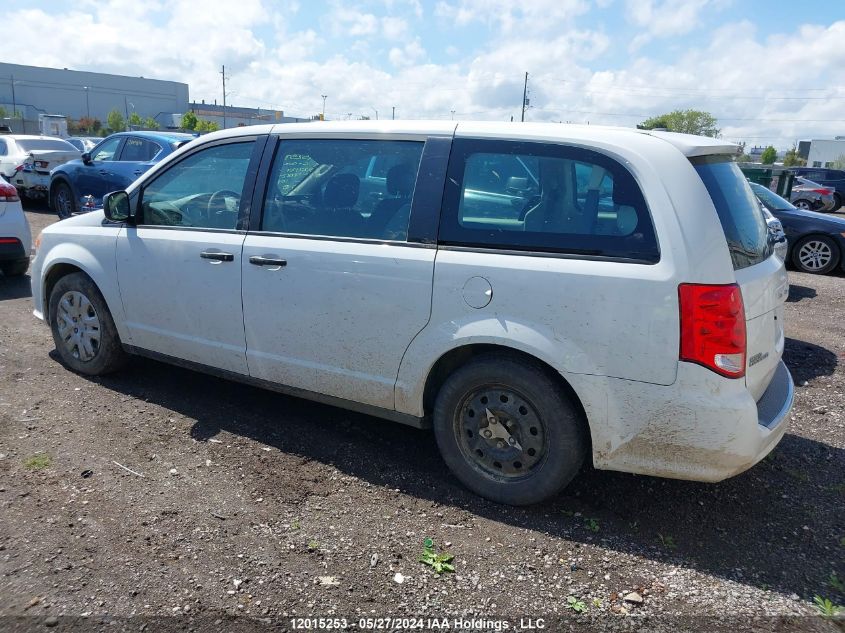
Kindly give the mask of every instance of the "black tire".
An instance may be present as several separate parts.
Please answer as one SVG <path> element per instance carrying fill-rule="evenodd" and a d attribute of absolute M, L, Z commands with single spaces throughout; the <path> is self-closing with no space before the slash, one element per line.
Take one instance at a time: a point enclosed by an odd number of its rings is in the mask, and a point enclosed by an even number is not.
<path fill-rule="evenodd" d="M 66 183 L 60 180 L 53 188 L 51 192 L 51 205 L 53 209 L 57 214 L 60 219 L 65 219 L 69 217 L 74 213 L 78 211 L 78 207 L 74 198 L 71 187 Z"/>
<path fill-rule="evenodd" d="M 843 202 L 843 198 L 839 192 L 835 192 L 834 195 L 835 204 L 831 211 L 834 212 L 838 211 L 842 206 Z"/>
<path fill-rule="evenodd" d="M 815 205 L 812 201 L 804 199 L 798 199 L 791 203 L 796 207 L 803 210 L 810 210 L 810 211 L 814 210 Z"/>
<path fill-rule="evenodd" d="M 799 240 L 791 249 L 791 258 L 794 265 L 799 271 L 814 274 L 825 274 L 834 270 L 840 262 L 841 252 L 833 239 L 823 235 L 810 235 Z"/>
<path fill-rule="evenodd" d="M 517 356 L 492 354 L 479 356 L 454 372 L 440 389 L 434 406 L 433 427 L 442 457 L 454 475 L 470 490 L 494 502 L 512 505 L 527 505 L 541 502 L 559 493 L 579 471 L 588 449 L 585 425 L 577 410 L 555 380 L 538 364 Z M 496 435 L 492 439 L 482 436 L 491 429 L 510 431 L 506 440 Z M 502 407 L 516 407 L 512 414 Z M 496 420 L 487 422 L 489 413 Z M 542 449 L 531 448 L 533 442 Z M 478 419 L 477 434 L 473 430 Z M 517 445 L 508 445 L 514 438 Z"/>
<path fill-rule="evenodd" d="M 99 290 L 90 278 L 83 273 L 73 273 L 60 278 L 50 293 L 48 307 L 48 320 L 57 350 L 65 364 L 77 372 L 89 375 L 103 375 L 120 369 L 126 363 L 127 355 L 123 349 L 110 312 Z M 97 328 L 90 330 L 92 336 L 95 331 L 99 339 L 95 345 L 89 341 L 87 345 L 73 342 L 74 333 L 70 333 L 67 338 L 60 332 L 59 317 L 60 303 L 70 293 L 77 293 L 86 299 L 97 320 Z M 68 303 L 72 308 L 80 305 L 78 301 Z M 83 329 L 83 318 L 79 318 L 79 331 Z M 63 320 L 71 328 L 75 328 L 77 321 L 71 325 L 65 318 Z M 86 317 L 90 317 L 90 311 L 85 310 Z M 93 354 L 87 358 L 89 348 Z M 86 306 L 83 300 L 81 305 Z"/>
<path fill-rule="evenodd" d="M 29 267 L 29 259 L 24 260 L 20 260 L 13 262 L 5 262 L 0 265 L 0 271 L 2 271 L 3 275 L 7 277 L 11 277 L 20 276 L 26 273 Z"/>

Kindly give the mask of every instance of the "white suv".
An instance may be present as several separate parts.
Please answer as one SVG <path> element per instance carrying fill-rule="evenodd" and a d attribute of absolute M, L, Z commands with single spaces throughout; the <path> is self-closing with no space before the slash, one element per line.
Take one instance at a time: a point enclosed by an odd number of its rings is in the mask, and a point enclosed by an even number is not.
<path fill-rule="evenodd" d="M 639 130 L 544 124 L 341 122 L 238 128 L 198 138 L 156 166 L 125 191 L 106 196 L 105 209 L 58 223 L 43 231 L 32 272 L 35 315 L 48 321 L 63 362 L 80 373 L 100 374 L 117 369 L 131 352 L 421 427 L 432 425 L 445 462 L 465 486 L 490 499 L 509 504 L 536 503 L 562 490 L 589 456 L 596 468 L 718 482 L 750 467 L 768 453 L 784 434 L 793 396 L 793 382 L 783 362 L 783 306 L 789 284 L 754 196 L 732 158 L 737 148 L 720 140 Z"/>

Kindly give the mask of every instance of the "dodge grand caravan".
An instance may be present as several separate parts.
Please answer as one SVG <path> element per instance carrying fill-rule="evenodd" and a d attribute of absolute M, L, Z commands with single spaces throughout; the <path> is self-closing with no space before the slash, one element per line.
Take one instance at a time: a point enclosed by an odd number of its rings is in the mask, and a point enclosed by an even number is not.
<path fill-rule="evenodd" d="M 714 482 L 744 471 L 764 457 L 783 436 L 793 397 L 793 381 L 781 359 L 787 277 L 750 187 L 732 159 L 737 148 L 720 140 L 641 130 L 545 124 L 338 122 L 238 128 L 204 136 L 181 148 L 123 191 L 106 195 L 104 209 L 64 220 L 43 230 L 32 269 L 34 314 L 48 323 L 62 361 L 73 370 L 94 376 L 116 370 L 134 353 L 420 427 L 432 427 L 444 461 L 459 480 L 480 495 L 507 504 L 533 504 L 560 492 L 589 457 L 596 468 Z"/>

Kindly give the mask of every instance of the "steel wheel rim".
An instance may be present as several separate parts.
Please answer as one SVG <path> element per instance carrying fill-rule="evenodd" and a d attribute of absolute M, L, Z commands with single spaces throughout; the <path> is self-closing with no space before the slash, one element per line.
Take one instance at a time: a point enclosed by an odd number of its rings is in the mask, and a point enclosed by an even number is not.
<path fill-rule="evenodd" d="M 530 477 L 544 461 L 547 455 L 547 433 L 543 422 L 536 409 L 526 397 L 512 389 L 501 385 L 493 385 L 476 389 L 463 399 L 454 419 L 454 431 L 462 456 L 473 468 L 489 478 L 510 481 L 520 480 Z"/>
<path fill-rule="evenodd" d="M 59 336 L 67 352 L 82 362 L 89 362 L 95 358 L 100 349 L 100 323 L 96 311 L 88 298 L 79 291 L 68 291 L 62 295 L 57 307 L 56 322 Z"/>
<path fill-rule="evenodd" d="M 829 265 L 833 257 L 833 253 L 831 248 L 826 242 L 819 240 L 810 240 L 801 246 L 798 255 L 799 261 L 804 268 L 808 270 L 817 271 L 823 269 Z"/>
<path fill-rule="evenodd" d="M 811 210 L 811 206 L 808 202 L 801 200 L 797 202 L 795 206 L 800 209 L 805 210 Z"/>

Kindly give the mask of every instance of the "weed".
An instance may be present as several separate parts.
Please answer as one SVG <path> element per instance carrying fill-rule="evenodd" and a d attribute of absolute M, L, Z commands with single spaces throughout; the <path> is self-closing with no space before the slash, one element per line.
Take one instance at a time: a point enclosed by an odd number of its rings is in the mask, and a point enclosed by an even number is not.
<path fill-rule="evenodd" d="M 634 532 L 638 532 L 639 530 L 639 525 L 638 521 L 634 521 L 629 523 L 629 528 Z"/>
<path fill-rule="evenodd" d="M 292 530 L 299 530 L 301 527 L 299 520 L 294 520 L 291 524 L 290 526 Z"/>
<path fill-rule="evenodd" d="M 592 602 L 592 606 L 599 609 L 603 607 L 602 602 L 599 598 L 595 597 L 597 598 L 593 598 Z"/>
<path fill-rule="evenodd" d="M 834 617 L 843 612 L 843 608 L 841 606 L 833 604 L 830 599 L 816 595 L 814 597 L 814 601 L 817 611 L 824 617 Z"/>
<path fill-rule="evenodd" d="M 314 540 L 310 540 L 307 545 L 308 549 L 313 551 L 319 549 L 320 546 L 318 542 Z"/>
<path fill-rule="evenodd" d="M 562 512 L 564 516 L 571 517 L 575 516 L 574 515 L 574 511 L 570 510 L 563 510 Z"/>
<path fill-rule="evenodd" d="M 588 609 L 587 605 L 582 601 L 573 596 L 568 596 L 566 605 L 566 608 L 574 611 L 577 613 L 585 613 Z"/>
<path fill-rule="evenodd" d="M 835 571 L 830 574 L 829 579 L 827 584 L 832 588 L 836 590 L 841 593 L 845 593 L 845 582 L 839 578 Z"/>
<path fill-rule="evenodd" d="M 675 543 L 674 538 L 670 535 L 663 535 L 659 533 L 658 534 L 659 539 L 664 547 L 670 550 L 674 550 L 677 548 L 677 544 Z"/>
<path fill-rule="evenodd" d="M 593 532 L 599 532 L 600 528 L 599 521 L 594 518 L 586 518 L 584 522 L 587 529 Z"/>
<path fill-rule="evenodd" d="M 455 569 L 452 563 L 454 556 L 446 552 L 438 554 L 435 547 L 434 541 L 430 538 L 426 538 L 423 543 L 424 547 L 423 551 L 419 559 L 420 562 L 431 567 L 437 575 L 447 572 L 454 572 Z"/>
<path fill-rule="evenodd" d="M 39 453 L 28 458 L 24 461 L 24 465 L 27 469 L 34 470 L 43 469 L 49 467 L 51 464 L 51 459 L 49 455 L 43 453 Z"/>

